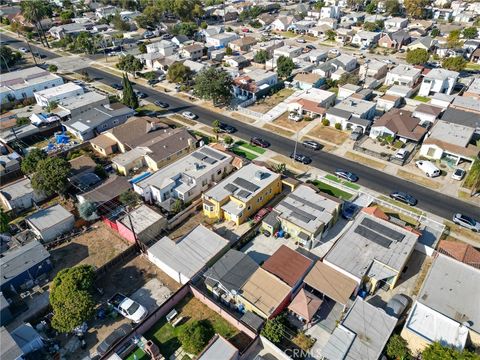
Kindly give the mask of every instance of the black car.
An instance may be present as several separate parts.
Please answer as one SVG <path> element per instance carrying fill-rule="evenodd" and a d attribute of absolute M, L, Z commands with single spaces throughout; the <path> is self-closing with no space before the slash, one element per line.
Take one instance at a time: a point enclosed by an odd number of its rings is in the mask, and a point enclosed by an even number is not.
<path fill-rule="evenodd" d="M 338 169 L 334 172 L 337 176 L 338 177 L 346 180 L 351 182 L 355 182 L 359 180 L 359 177 L 351 172 L 340 169 Z"/>
<path fill-rule="evenodd" d="M 220 123 L 219 125 L 219 129 L 223 132 L 230 134 L 236 132 L 237 130 L 236 128 L 232 126 L 225 123 Z"/>
<path fill-rule="evenodd" d="M 250 141 L 250 144 L 258 146 L 263 148 L 267 148 L 271 145 L 270 144 L 268 141 L 261 139 L 263 138 L 256 137 L 252 137 Z"/>
<path fill-rule="evenodd" d="M 38 52 L 34 52 L 33 54 L 34 56 L 39 58 L 42 59 L 46 58 L 47 56 L 44 54 L 42 54 Z"/>
<path fill-rule="evenodd" d="M 132 329 L 130 325 L 128 324 L 123 324 L 115 330 L 102 341 L 97 347 L 97 353 L 101 356 L 105 355 L 117 342 L 128 334 Z"/>
<path fill-rule="evenodd" d="M 345 202 L 342 207 L 342 217 L 347 220 L 352 220 L 355 216 L 359 209 L 359 206 L 358 206 L 353 203 L 349 202 Z"/>
<path fill-rule="evenodd" d="M 123 85 L 117 83 L 113 83 L 112 85 L 111 83 L 111 87 L 117 90 L 123 90 Z"/>
<path fill-rule="evenodd" d="M 315 50 L 317 48 L 315 46 L 308 44 L 310 45 L 306 45 L 305 47 L 311 50 Z"/>
<path fill-rule="evenodd" d="M 312 140 L 306 140 L 302 142 L 303 146 L 314 150 L 319 150 L 321 149 L 321 145 L 317 142 Z"/>
<path fill-rule="evenodd" d="M 394 192 L 389 195 L 390 197 L 391 198 L 400 202 L 407 204 L 411 206 L 415 206 L 416 205 L 418 201 L 412 196 L 404 192 Z"/>
<path fill-rule="evenodd" d="M 310 164 L 312 161 L 313 160 L 309 157 L 305 155 L 297 153 L 292 153 L 290 156 L 290 158 L 294 159 L 295 161 L 300 162 L 306 165 Z"/>
<path fill-rule="evenodd" d="M 140 91 L 136 90 L 134 90 L 135 93 L 139 99 L 142 99 L 147 97 L 147 94 L 144 93 Z"/>
<path fill-rule="evenodd" d="M 154 104 L 161 108 L 165 109 L 169 107 L 169 104 L 168 103 L 157 100 L 157 101 L 154 102 Z"/>

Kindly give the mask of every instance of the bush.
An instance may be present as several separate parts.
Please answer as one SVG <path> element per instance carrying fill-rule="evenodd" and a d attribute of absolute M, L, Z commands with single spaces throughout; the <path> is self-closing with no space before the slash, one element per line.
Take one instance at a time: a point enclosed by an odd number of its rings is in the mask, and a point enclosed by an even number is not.
<path fill-rule="evenodd" d="M 313 118 L 308 116 L 306 116 L 302 118 L 304 119 L 302 120 L 309 122 L 313 120 Z"/>
<path fill-rule="evenodd" d="M 389 340 L 386 347 L 386 352 L 388 357 L 392 359 L 402 359 L 407 360 L 411 358 L 411 354 L 407 344 L 406 340 L 399 335 L 394 334 Z"/>
<path fill-rule="evenodd" d="M 322 118 L 322 125 L 324 126 L 328 126 L 330 125 L 330 121 L 328 119 L 324 118 L 323 120 Z"/>
<path fill-rule="evenodd" d="M 342 130 L 342 126 L 341 123 L 335 123 L 335 129 L 340 130 Z"/>
<path fill-rule="evenodd" d="M 180 340 L 183 348 L 187 353 L 198 354 L 202 351 L 209 341 L 214 335 L 214 330 L 211 324 L 208 320 L 203 320 L 199 321 L 196 321 L 186 325 L 179 335 Z"/>

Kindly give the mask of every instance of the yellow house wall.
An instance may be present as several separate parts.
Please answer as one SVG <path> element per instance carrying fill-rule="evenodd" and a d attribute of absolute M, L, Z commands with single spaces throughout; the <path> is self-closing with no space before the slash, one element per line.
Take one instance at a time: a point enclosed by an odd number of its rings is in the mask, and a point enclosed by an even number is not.
<path fill-rule="evenodd" d="M 264 318 L 264 319 L 268 319 L 270 317 L 259 309 L 254 305 L 244 298 L 240 296 L 238 296 L 238 301 L 242 304 L 243 304 L 246 310 L 255 313 L 260 316 Z"/>

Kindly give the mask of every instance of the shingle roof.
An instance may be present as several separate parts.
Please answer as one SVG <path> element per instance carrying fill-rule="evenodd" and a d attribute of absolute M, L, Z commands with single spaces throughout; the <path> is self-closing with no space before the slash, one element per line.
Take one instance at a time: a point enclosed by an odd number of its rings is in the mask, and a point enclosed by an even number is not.
<path fill-rule="evenodd" d="M 412 113 L 408 111 L 401 109 L 393 109 L 381 116 L 373 125 L 375 127 L 386 127 L 391 131 L 399 136 L 417 141 L 421 140 L 426 133 L 427 129 L 419 125 L 420 121 L 418 118 L 412 117 Z"/>
<path fill-rule="evenodd" d="M 306 274 L 312 263 L 312 261 L 303 255 L 284 245 L 282 245 L 275 253 L 268 258 L 262 266 L 263 268 L 279 278 L 287 284 L 292 287 Z"/>
<path fill-rule="evenodd" d="M 480 269 L 480 251 L 468 244 L 462 242 L 443 240 L 441 240 L 438 247 L 438 251 L 455 259 L 459 261 L 474 267 Z"/>
<path fill-rule="evenodd" d="M 304 289 L 301 289 L 292 301 L 288 308 L 290 310 L 301 316 L 305 320 L 310 321 L 313 317 L 322 304 L 322 300 L 313 294 L 308 292 Z"/>

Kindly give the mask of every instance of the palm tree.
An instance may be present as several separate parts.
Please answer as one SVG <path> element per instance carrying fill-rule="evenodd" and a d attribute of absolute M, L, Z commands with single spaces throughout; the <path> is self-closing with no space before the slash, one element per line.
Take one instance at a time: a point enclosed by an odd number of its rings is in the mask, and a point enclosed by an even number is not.
<path fill-rule="evenodd" d="M 25 19 L 33 24 L 37 30 L 41 43 L 50 48 L 49 44 L 42 25 L 42 20 L 46 18 L 51 17 L 52 11 L 50 4 L 46 1 L 42 0 L 26 0 L 21 2 L 21 10 L 22 14 Z"/>

